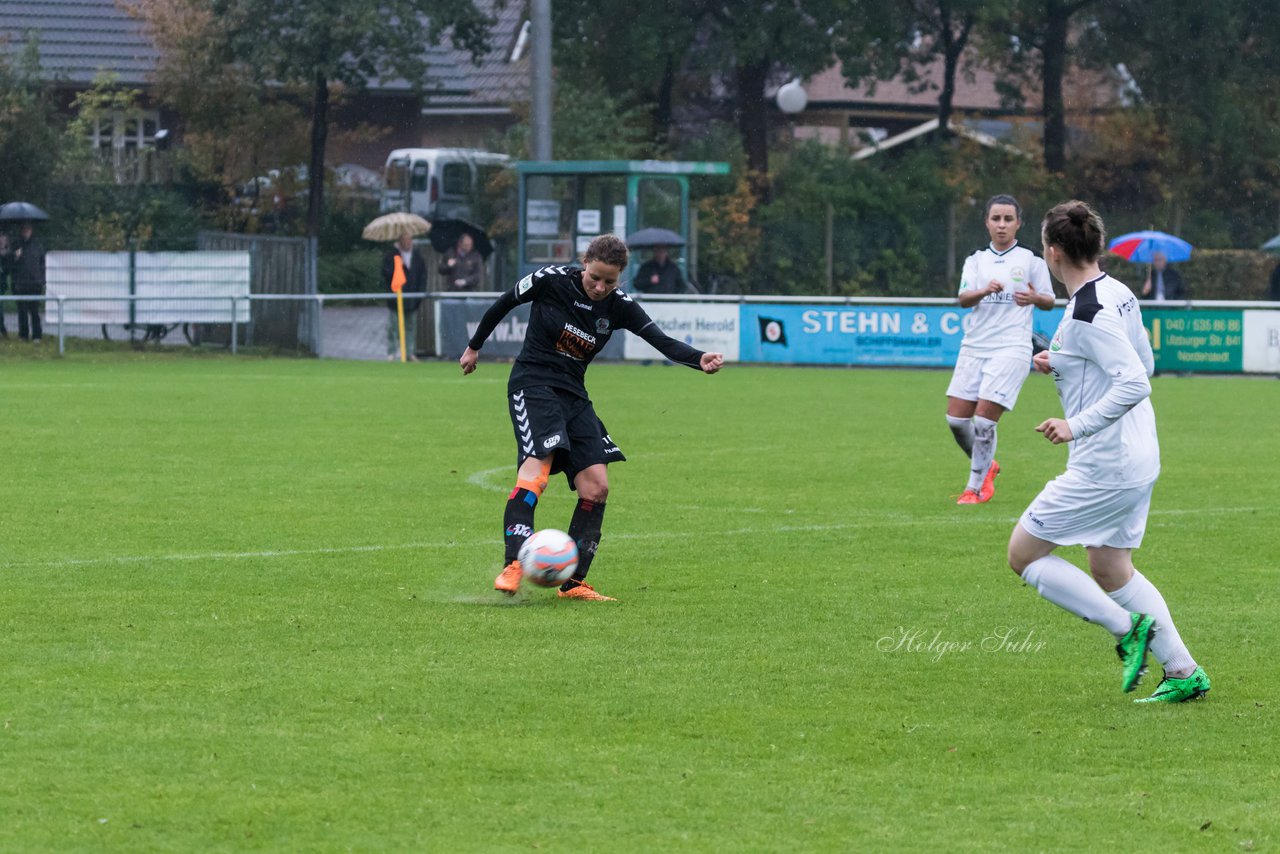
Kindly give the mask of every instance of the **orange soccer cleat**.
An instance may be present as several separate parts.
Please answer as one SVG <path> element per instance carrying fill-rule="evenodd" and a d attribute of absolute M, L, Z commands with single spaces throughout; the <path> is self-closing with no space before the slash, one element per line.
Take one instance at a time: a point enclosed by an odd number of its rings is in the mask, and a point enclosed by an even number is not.
<path fill-rule="evenodd" d="M 619 600 L 600 594 L 592 587 L 584 583 L 580 583 L 575 586 L 567 590 L 560 590 L 557 594 L 559 598 L 568 598 L 589 601 L 604 601 L 615 602 Z"/>
<path fill-rule="evenodd" d="M 493 588 L 508 596 L 512 596 L 518 591 L 523 575 L 519 560 L 514 560 L 506 566 L 495 580 Z"/>
<path fill-rule="evenodd" d="M 983 499 L 981 499 L 978 493 L 972 490 L 966 489 L 960 496 L 957 501 L 957 505 L 968 505 L 982 503 Z"/>
<path fill-rule="evenodd" d="M 994 485 L 995 479 L 1001 471 L 999 464 L 993 460 L 984 478 L 979 494 L 979 498 L 980 502 L 988 502 L 994 495 Z"/>

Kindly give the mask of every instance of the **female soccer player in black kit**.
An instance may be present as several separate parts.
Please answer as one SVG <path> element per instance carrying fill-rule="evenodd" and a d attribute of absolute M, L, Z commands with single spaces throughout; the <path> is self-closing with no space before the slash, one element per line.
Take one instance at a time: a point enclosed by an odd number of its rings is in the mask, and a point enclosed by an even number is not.
<path fill-rule="evenodd" d="M 524 344 L 512 368 L 508 384 L 509 408 L 518 446 L 517 483 L 507 501 L 504 517 L 505 567 L 495 581 L 495 589 L 512 596 L 517 592 L 522 576 L 518 558 L 519 548 L 533 532 L 535 507 L 552 474 L 562 471 L 579 496 L 568 530 L 579 548 L 579 562 L 573 577 L 560 588 L 559 597 L 598 601 L 615 601 L 584 583 L 598 546 L 608 489 L 607 464 L 626 460 L 594 410 L 583 383 L 586 368 L 616 330 L 624 329 L 638 335 L 670 360 L 714 375 L 723 365 L 723 354 L 701 352 L 666 335 L 626 293 L 618 291 L 619 277 L 628 264 L 628 248 L 618 236 L 604 234 L 590 242 L 579 267 L 547 266 L 524 278 L 489 308 L 459 361 L 465 376 L 475 370 L 481 346 L 504 317 L 520 303 L 532 303 Z"/>

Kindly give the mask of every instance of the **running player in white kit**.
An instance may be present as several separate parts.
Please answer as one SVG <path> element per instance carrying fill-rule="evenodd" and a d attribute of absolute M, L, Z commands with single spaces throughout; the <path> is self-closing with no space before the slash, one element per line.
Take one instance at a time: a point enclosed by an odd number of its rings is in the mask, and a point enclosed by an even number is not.
<path fill-rule="evenodd" d="M 1007 555 L 1012 568 L 1043 597 L 1071 613 L 1107 628 L 1117 639 L 1116 650 L 1122 662 L 1122 690 L 1131 692 L 1143 674 L 1148 647 L 1164 668 L 1164 678 L 1153 695 L 1136 702 L 1181 702 L 1203 696 L 1210 688 L 1209 679 L 1182 642 L 1161 592 L 1134 567 L 1130 556 L 1143 540 L 1152 491 L 1161 468 L 1149 379 L 1155 364 L 1136 298 L 1129 288 L 1102 272 L 1097 261 L 1106 237 L 1100 216 L 1083 202 L 1070 200 L 1048 211 L 1041 229 L 1045 258 L 1052 275 L 1065 285 L 1069 295 L 1066 313 L 1048 350 L 1035 355 L 1036 369 L 1053 375 L 1066 417 L 1045 419 L 1036 429 L 1054 444 L 1070 443 L 1067 470 L 1045 486 L 1021 517 L 1010 538 Z M 1085 545 L 1092 577 L 1052 552 L 1060 545 Z"/>
<path fill-rule="evenodd" d="M 1012 409 L 1031 368 L 1032 306 L 1048 311 L 1055 305 L 1052 283 L 1044 261 L 1030 250 L 1017 244 L 1016 234 L 1021 222 L 1021 207 L 1011 195 L 995 195 L 987 202 L 984 220 L 991 240 L 988 246 L 971 254 L 964 264 L 957 302 L 963 308 L 976 307 L 969 319 L 951 383 L 948 388 L 947 420 L 958 444 L 971 459 L 969 480 L 957 503 L 962 505 L 988 502 L 994 495 L 994 479 L 1001 469 L 995 460 L 997 423 L 1004 412 Z"/>

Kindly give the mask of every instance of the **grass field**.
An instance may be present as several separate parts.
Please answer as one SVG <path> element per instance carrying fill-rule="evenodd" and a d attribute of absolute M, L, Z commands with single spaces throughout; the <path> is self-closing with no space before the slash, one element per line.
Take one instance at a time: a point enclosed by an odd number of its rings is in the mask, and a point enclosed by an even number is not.
<path fill-rule="evenodd" d="M 613 467 L 605 534 L 591 579 L 620 605 L 563 602 L 543 593 L 505 602 L 490 587 L 501 562 L 500 521 L 515 456 L 504 400 L 507 365 L 487 363 L 465 381 L 453 364 L 400 365 L 89 352 L 38 361 L 0 352 L 0 420 L 6 445 L 0 480 L 0 851 L 165 850 L 511 851 L 1276 850 L 1280 843 L 1277 557 L 1280 525 L 1275 423 L 1280 387 L 1274 379 L 1157 377 L 1154 389 L 1165 463 L 1138 566 L 1160 586 L 1214 689 L 1205 701 L 1170 708 L 1133 705 L 1156 686 L 1158 665 L 1134 695 L 1123 695 L 1109 636 L 1044 602 L 1006 569 L 1003 550 L 1016 516 L 1066 459 L 1031 429 L 1059 408 L 1048 378 L 1032 377 L 1000 429 L 998 496 L 989 506 L 955 507 L 967 467 L 943 420 L 946 373 L 730 367 L 714 378 L 676 367 L 595 365 L 588 376 L 596 406 L 631 462 Z M 558 478 L 540 507 L 539 526 L 566 527 L 572 501 Z"/>

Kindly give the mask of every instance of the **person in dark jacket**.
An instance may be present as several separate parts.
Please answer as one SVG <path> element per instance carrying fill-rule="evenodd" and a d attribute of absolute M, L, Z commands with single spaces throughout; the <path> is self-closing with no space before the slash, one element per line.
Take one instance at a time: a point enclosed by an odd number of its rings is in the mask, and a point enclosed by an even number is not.
<path fill-rule="evenodd" d="M 45 295 L 45 250 L 40 241 L 34 236 L 32 223 L 24 222 L 20 225 L 19 238 L 11 248 L 8 258 L 8 266 L 12 279 L 13 294 L 21 296 Z M 37 343 L 42 340 L 41 311 L 43 303 L 35 301 L 19 301 L 17 305 L 19 338 Z"/>
<path fill-rule="evenodd" d="M 1145 300 L 1168 301 L 1187 299 L 1185 284 L 1180 274 L 1174 269 L 1169 267 L 1165 253 L 1157 252 L 1152 255 L 1152 264 L 1140 296 Z"/>
<path fill-rule="evenodd" d="M 381 270 L 381 283 L 384 290 L 391 291 L 397 256 L 401 261 L 405 278 L 402 293 L 423 293 L 426 289 L 426 263 L 422 255 L 414 247 L 412 234 L 404 231 L 384 257 Z M 421 303 L 421 298 L 405 298 L 404 302 L 405 322 L 405 351 L 409 360 L 417 362 L 416 351 L 417 312 Z M 399 323 L 395 298 L 387 302 L 390 311 L 387 326 L 387 361 L 397 360 L 399 353 Z"/>
<path fill-rule="evenodd" d="M 631 283 L 634 289 L 646 294 L 675 294 L 687 292 L 687 286 L 682 272 L 678 264 L 671 259 L 666 246 L 655 246 L 652 257 L 641 265 Z"/>
<path fill-rule="evenodd" d="M 5 322 L 3 296 L 7 293 L 9 280 L 9 235 L 0 232 L 0 338 L 8 338 Z"/>
<path fill-rule="evenodd" d="M 481 291 L 484 280 L 484 259 L 474 247 L 474 240 L 471 234 L 463 232 L 459 237 L 454 247 L 446 252 L 438 267 L 439 273 L 444 277 L 448 290 L 457 291 Z"/>

